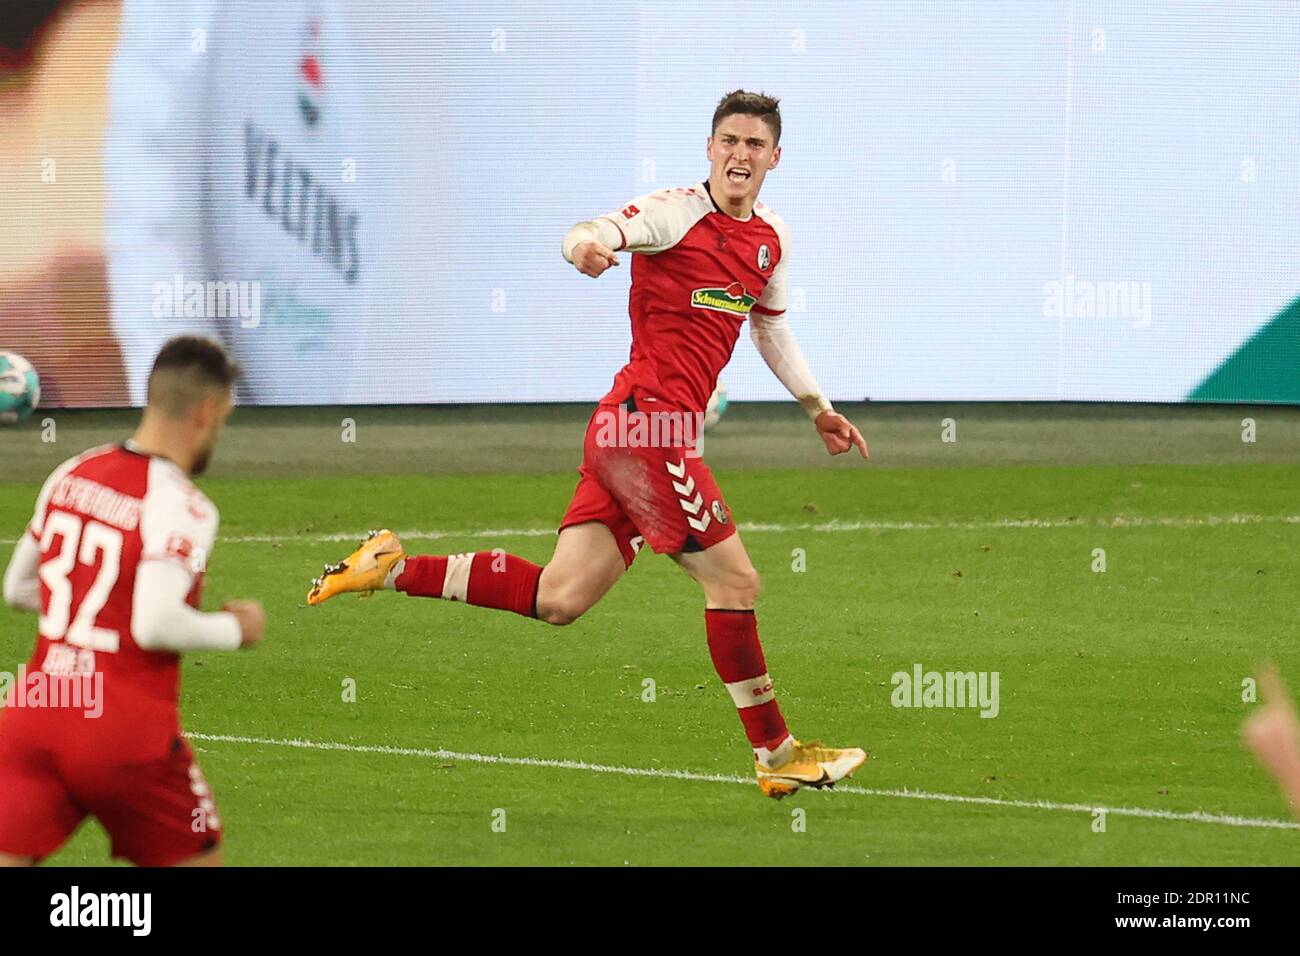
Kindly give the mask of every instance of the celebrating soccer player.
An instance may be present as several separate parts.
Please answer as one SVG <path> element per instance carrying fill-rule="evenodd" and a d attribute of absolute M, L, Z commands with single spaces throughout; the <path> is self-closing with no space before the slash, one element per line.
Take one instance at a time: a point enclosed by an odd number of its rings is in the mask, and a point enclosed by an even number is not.
<path fill-rule="evenodd" d="M 28 530 L 18 542 L 4 578 L 3 597 L 11 606 L 39 612 L 37 650 L 0 713 L 0 865 L 32 865 L 60 848 L 87 815 L 96 817 L 111 837 L 113 855 L 143 866 L 220 864 L 221 823 L 211 793 L 181 729 L 178 708 L 181 652 L 252 647 L 262 640 L 265 622 L 259 601 L 233 601 L 216 614 L 197 611 L 206 565 L 218 527 L 217 508 L 189 479 L 204 470 L 230 411 L 237 368 L 218 344 L 202 337 L 182 336 L 166 343 L 153 363 L 142 420 L 131 441 L 90 450 L 58 467 L 43 485 Z"/>
<path fill-rule="evenodd" d="M 738 89 L 724 97 L 716 108 L 706 152 L 712 166 L 708 181 L 639 197 L 612 214 L 576 225 L 563 239 L 563 256 L 581 272 L 594 278 L 619 263 L 618 251 L 632 252 L 632 354 L 599 404 L 588 427 L 577 489 L 563 521 L 552 560 L 543 568 L 516 556 L 486 552 L 445 556 L 407 556 L 393 532 L 377 531 L 355 552 L 315 581 L 307 599 L 315 606 L 336 594 L 385 588 L 516 612 L 558 625 L 571 623 L 600 600 L 626 571 L 643 545 L 670 557 L 704 589 L 707 642 L 715 666 L 736 706 L 755 757 L 758 782 L 764 793 L 778 798 L 803 787 L 828 787 L 860 767 L 867 755 L 858 748 L 837 749 L 793 738 L 781 714 L 760 646 L 754 608 L 760 584 L 720 490 L 698 452 L 698 428 L 720 371 L 729 360 L 746 317 L 756 346 L 770 368 L 804 408 L 830 454 L 868 450 L 862 435 L 823 395 L 800 352 L 785 316 L 790 238 L 784 220 L 756 200 L 766 175 L 780 160 L 781 117 L 776 99 Z"/>

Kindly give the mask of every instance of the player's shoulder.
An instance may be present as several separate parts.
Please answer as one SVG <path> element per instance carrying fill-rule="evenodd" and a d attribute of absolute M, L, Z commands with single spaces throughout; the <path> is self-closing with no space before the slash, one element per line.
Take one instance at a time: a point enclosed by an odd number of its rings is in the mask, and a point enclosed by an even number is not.
<path fill-rule="evenodd" d="M 106 444 L 91 448 L 64 461 L 50 473 L 38 494 L 31 527 L 33 533 L 39 534 L 43 525 L 43 516 L 52 503 L 78 502 L 83 493 L 103 486 L 118 494 L 134 498 L 139 498 L 138 481 L 123 477 L 119 464 L 124 448 L 117 444 Z"/>
<path fill-rule="evenodd" d="M 661 201 L 671 204 L 675 204 L 694 209 L 702 209 L 712 211 L 713 203 L 703 182 L 688 186 L 667 188 L 655 194 L 663 197 Z"/>
<path fill-rule="evenodd" d="M 653 218 L 676 217 L 699 218 L 711 211 L 712 201 L 700 183 L 689 187 L 670 187 L 661 189 L 639 196 L 621 210 L 621 214 L 626 218 L 630 219 L 639 213 L 645 214 Z"/>
<path fill-rule="evenodd" d="M 106 444 L 88 449 L 64 461 L 51 472 L 44 483 L 40 497 L 45 500 L 49 494 L 61 481 L 88 464 L 94 462 L 114 453 L 118 450 L 119 446 L 112 444 Z"/>
<path fill-rule="evenodd" d="M 106 443 L 83 451 L 65 460 L 51 472 L 50 479 L 65 476 L 88 462 L 112 455 L 120 450 L 120 446 L 114 443 Z"/>
<path fill-rule="evenodd" d="M 190 477 L 178 466 L 165 458 L 151 456 L 148 463 L 148 477 L 145 501 L 146 515 L 173 517 L 186 516 L 196 523 L 215 525 L 218 519 L 217 508 L 208 496 L 194 484 Z"/>
<path fill-rule="evenodd" d="M 640 196 L 605 218 L 616 225 L 624 237 L 624 245 L 636 246 L 635 251 L 654 253 L 672 248 L 698 224 L 713 208 L 710 198 L 701 185 L 689 187 L 676 187 L 657 190 Z"/>
<path fill-rule="evenodd" d="M 754 207 L 754 215 L 769 225 L 777 234 L 783 249 L 788 248 L 790 241 L 790 230 L 784 219 L 770 207 L 763 203 L 756 201 Z"/>

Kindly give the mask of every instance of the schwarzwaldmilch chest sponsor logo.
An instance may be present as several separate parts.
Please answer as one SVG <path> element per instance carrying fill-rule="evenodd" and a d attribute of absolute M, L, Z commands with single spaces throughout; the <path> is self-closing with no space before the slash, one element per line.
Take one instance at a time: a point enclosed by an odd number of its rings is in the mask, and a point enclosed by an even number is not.
<path fill-rule="evenodd" d="M 359 213 L 347 206 L 313 175 L 306 165 L 288 153 L 276 139 L 248 119 L 245 124 L 246 197 L 314 256 L 325 262 L 351 286 L 359 279 Z"/>
<path fill-rule="evenodd" d="M 754 296 L 748 294 L 741 282 L 734 282 L 724 288 L 701 288 L 693 290 L 691 297 L 692 307 L 743 315 L 747 315 L 757 300 Z"/>

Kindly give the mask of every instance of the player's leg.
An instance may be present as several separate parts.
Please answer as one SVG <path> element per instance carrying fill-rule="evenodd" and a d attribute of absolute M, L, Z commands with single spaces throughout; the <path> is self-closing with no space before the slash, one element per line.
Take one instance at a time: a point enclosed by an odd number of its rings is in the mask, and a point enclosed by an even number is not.
<path fill-rule="evenodd" d="M 416 597 L 429 597 L 462 602 L 481 607 L 510 611 L 526 617 L 536 617 L 541 566 L 498 548 L 493 550 L 444 555 L 407 555 L 395 561 L 385 576 L 382 586 Z"/>
<path fill-rule="evenodd" d="M 77 797 L 99 821 L 110 836 L 112 857 L 125 859 L 140 867 L 221 866 L 222 824 L 210 787 L 185 738 L 177 737 L 166 755 L 149 763 L 99 766 L 77 766 L 70 771 Z"/>
<path fill-rule="evenodd" d="M 407 555 L 391 531 L 373 532 L 360 548 L 339 564 L 326 567 L 324 575 L 314 581 L 307 603 L 317 605 L 337 594 L 392 589 L 414 596 L 439 598 L 508 611 L 558 625 L 568 625 L 603 597 L 633 561 L 642 540 L 630 518 L 601 482 L 584 467 L 572 500 L 562 522 L 554 555 L 544 568 L 500 549 L 454 555 Z"/>
<path fill-rule="evenodd" d="M 86 811 L 74 798 L 59 772 L 57 759 L 44 748 L 26 745 L 23 735 L 9 722 L 0 733 L 0 867 L 25 867 L 35 865 L 62 846 L 85 818 Z"/>
<path fill-rule="evenodd" d="M 566 625 L 573 622 L 598 602 L 624 574 L 628 566 L 613 532 L 603 523 L 595 520 L 565 527 L 561 530 L 554 553 L 540 575 L 536 604 L 537 617 L 554 625 Z"/>
<path fill-rule="evenodd" d="M 786 759 L 792 745 L 792 738 L 777 703 L 759 639 L 754 608 L 759 591 L 759 577 L 750 560 L 739 533 L 733 531 L 729 536 L 700 551 L 672 554 L 673 559 L 705 591 L 705 621 L 708 646 L 715 669 L 736 704 L 742 724 L 758 761 L 765 764 Z"/>
<path fill-rule="evenodd" d="M 535 618 L 535 603 L 541 567 L 523 558 L 500 550 L 444 555 L 407 555 L 395 533 L 385 529 L 372 532 L 356 551 L 335 565 L 327 565 L 322 576 L 314 580 L 307 597 L 308 605 L 317 605 L 341 593 L 367 593 L 385 589 L 401 591 L 411 596 L 439 598 L 510 611 Z"/>
<path fill-rule="evenodd" d="M 737 704 L 741 720 L 758 761 L 783 761 L 795 746 L 775 699 L 758 638 L 754 609 L 760 582 L 711 473 L 704 461 L 683 448 L 646 446 L 604 450 L 606 454 L 590 456 L 595 476 L 627 521 L 644 532 L 645 541 L 657 553 L 669 554 L 705 590 L 707 639 L 716 670 Z"/>
<path fill-rule="evenodd" d="M 543 567 L 502 550 L 446 555 L 406 555 L 396 537 L 389 531 L 377 532 L 342 563 L 326 569 L 326 574 L 315 582 L 307 602 L 316 605 L 339 593 L 392 589 L 411 596 L 439 598 L 508 611 L 558 625 L 569 624 L 596 603 L 621 577 L 635 552 L 622 549 L 609 525 L 593 517 L 562 527 L 552 559 Z"/>
<path fill-rule="evenodd" d="M 729 536 L 704 550 L 671 555 L 673 559 L 694 580 L 699 583 L 705 595 L 706 609 L 753 610 L 760 590 L 760 580 L 744 546 L 738 531 L 733 531 Z"/>
<path fill-rule="evenodd" d="M 759 639 L 754 608 L 760 581 L 737 532 L 703 550 L 673 555 L 675 561 L 702 587 L 706 598 L 706 630 L 709 649 L 716 670 L 732 698 L 754 753 L 759 786 L 766 795 L 779 798 L 805 786 L 828 787 L 854 772 L 867 758 L 859 748 L 829 748 L 816 741 L 800 742 L 791 735 L 780 712 Z"/>

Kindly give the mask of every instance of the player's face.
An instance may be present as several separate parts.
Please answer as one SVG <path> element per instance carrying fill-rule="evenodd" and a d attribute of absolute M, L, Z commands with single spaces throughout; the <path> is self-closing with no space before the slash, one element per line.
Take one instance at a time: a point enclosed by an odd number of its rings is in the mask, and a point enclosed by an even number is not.
<path fill-rule="evenodd" d="M 752 208 L 768 171 L 776 166 L 780 157 L 780 147 L 775 145 L 771 128 L 760 117 L 742 114 L 734 114 L 723 119 L 708 141 L 707 154 L 711 162 L 710 189 L 719 198 L 725 197 L 730 205 L 738 205 L 743 208 Z"/>
<path fill-rule="evenodd" d="M 208 395 L 200 404 L 200 431 L 202 436 L 191 470 L 192 475 L 202 474 L 207 468 L 223 427 L 233 409 L 233 397 L 228 389 Z"/>

